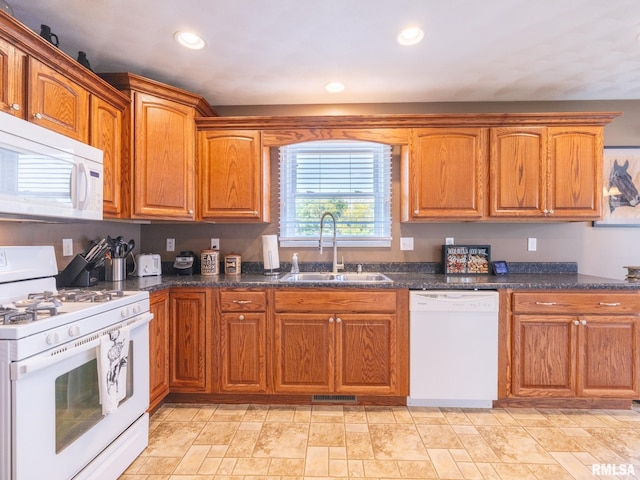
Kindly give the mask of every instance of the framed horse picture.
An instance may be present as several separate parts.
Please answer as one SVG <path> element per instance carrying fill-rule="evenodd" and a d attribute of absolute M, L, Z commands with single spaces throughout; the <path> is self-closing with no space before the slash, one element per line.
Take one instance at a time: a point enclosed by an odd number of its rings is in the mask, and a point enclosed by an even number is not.
<path fill-rule="evenodd" d="M 596 226 L 640 227 L 640 147 L 604 147 L 603 174 L 603 190 L 602 203 L 603 219 L 592 224 Z"/>

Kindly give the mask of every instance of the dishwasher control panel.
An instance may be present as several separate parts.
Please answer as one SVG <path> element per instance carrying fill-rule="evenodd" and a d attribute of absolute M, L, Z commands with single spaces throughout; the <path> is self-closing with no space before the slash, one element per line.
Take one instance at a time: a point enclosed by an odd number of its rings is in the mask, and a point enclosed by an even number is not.
<path fill-rule="evenodd" d="M 410 294 L 410 311 L 431 311 L 454 312 L 498 312 L 499 299 L 497 291 L 412 291 Z"/>

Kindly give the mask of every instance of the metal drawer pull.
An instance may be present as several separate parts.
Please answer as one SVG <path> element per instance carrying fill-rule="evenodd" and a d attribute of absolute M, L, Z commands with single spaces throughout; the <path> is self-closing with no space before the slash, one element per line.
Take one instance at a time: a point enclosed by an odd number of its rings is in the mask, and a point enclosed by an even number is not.
<path fill-rule="evenodd" d="M 537 302 L 539 301 L 535 302 L 536 305 L 551 306 L 553 306 L 557 304 L 556 302 Z"/>
<path fill-rule="evenodd" d="M 612 307 L 619 306 L 622 304 L 619 302 L 615 302 L 611 303 L 607 302 L 599 302 L 599 305 L 604 306 L 610 306 Z"/>
<path fill-rule="evenodd" d="M 233 303 L 242 304 L 248 304 L 252 303 L 252 300 L 233 300 Z"/>

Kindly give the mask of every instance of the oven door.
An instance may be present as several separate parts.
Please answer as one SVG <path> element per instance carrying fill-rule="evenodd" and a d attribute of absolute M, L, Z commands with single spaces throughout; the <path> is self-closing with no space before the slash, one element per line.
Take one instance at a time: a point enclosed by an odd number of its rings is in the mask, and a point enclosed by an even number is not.
<path fill-rule="evenodd" d="M 30 358 L 12 365 L 12 479 L 46 478 L 69 479 L 74 476 L 111 443 L 148 409 L 149 375 L 148 323 L 153 315 L 145 313 L 126 322 L 130 327 L 129 357 L 127 364 L 127 393 L 115 411 L 103 416 L 100 401 L 97 362 L 101 336 L 120 326 L 114 326 L 48 352 Z"/>

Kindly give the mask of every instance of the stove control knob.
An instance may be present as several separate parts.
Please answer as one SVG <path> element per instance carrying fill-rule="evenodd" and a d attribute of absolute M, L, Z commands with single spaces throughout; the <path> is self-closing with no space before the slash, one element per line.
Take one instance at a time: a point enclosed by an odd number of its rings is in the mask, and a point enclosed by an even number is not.
<path fill-rule="evenodd" d="M 80 334 L 80 330 L 79 326 L 75 325 L 73 325 L 69 327 L 68 332 L 69 336 L 72 337 L 78 336 Z"/>
<path fill-rule="evenodd" d="M 137 305 L 137 304 L 133 306 L 133 313 L 136 314 L 140 313 L 141 309 L 140 305 Z"/>
<path fill-rule="evenodd" d="M 125 308 L 121 310 L 121 317 L 123 318 L 127 318 L 129 315 L 129 309 L 127 308 Z"/>
<path fill-rule="evenodd" d="M 58 343 L 59 343 L 60 339 L 58 333 L 52 332 L 53 333 L 49 333 L 46 337 L 46 343 L 50 345 L 54 345 Z"/>

